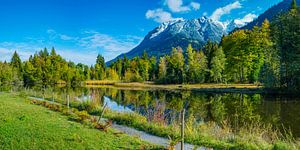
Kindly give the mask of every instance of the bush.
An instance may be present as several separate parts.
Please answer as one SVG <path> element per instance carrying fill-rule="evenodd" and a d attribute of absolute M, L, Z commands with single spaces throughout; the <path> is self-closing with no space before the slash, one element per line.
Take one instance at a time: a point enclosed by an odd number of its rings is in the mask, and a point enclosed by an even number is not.
<path fill-rule="evenodd" d="M 273 147 L 272 150 L 286 150 L 290 149 L 289 146 L 285 143 L 280 142 L 276 142 Z"/>
<path fill-rule="evenodd" d="M 76 111 L 78 112 L 74 112 L 79 118 L 79 120 L 77 121 L 81 122 L 90 118 L 89 113 L 88 115 L 87 111 Z"/>

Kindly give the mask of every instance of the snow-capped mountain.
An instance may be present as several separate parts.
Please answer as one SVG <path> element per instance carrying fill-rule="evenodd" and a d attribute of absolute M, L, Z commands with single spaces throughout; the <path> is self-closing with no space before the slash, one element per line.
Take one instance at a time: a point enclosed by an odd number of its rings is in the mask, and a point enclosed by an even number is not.
<path fill-rule="evenodd" d="M 159 26 L 147 34 L 141 43 L 136 47 L 127 53 L 120 55 L 114 59 L 108 62 L 108 64 L 114 61 L 118 58 L 121 58 L 125 55 L 129 58 L 132 58 L 136 56 L 141 56 L 145 50 L 149 55 L 154 56 L 160 56 L 171 53 L 172 47 L 180 46 L 184 51 L 188 44 L 192 44 L 193 48 L 200 49 L 208 41 L 219 42 L 223 36 L 229 33 L 235 29 L 251 29 L 255 25 L 260 25 L 266 19 L 271 21 L 274 17 L 282 12 L 286 12 L 290 8 L 291 0 L 285 0 L 270 8 L 262 14 L 256 19 L 250 23 L 240 19 L 236 19 L 230 22 L 224 23 L 210 19 L 211 18 L 203 17 L 198 19 L 186 20 L 180 19 L 167 22 L 163 23 Z M 300 0 L 297 0 L 297 3 L 300 3 Z"/>
<path fill-rule="evenodd" d="M 153 30 L 148 33 L 140 44 L 136 47 L 127 53 L 119 55 L 118 57 L 108 63 L 112 62 L 118 58 L 122 58 L 125 54 L 128 58 L 132 58 L 136 56 L 141 56 L 145 50 L 150 56 L 160 56 L 171 53 L 172 47 L 177 47 L 179 46 L 183 48 L 183 51 L 190 43 L 195 48 L 199 49 L 205 44 L 209 41 L 220 42 L 222 36 L 226 34 L 232 30 L 228 30 L 224 24 L 218 21 L 215 21 L 211 19 L 206 17 L 201 17 L 203 18 L 188 20 L 179 19 L 163 23 Z M 233 23 L 229 26 L 238 26 Z"/>

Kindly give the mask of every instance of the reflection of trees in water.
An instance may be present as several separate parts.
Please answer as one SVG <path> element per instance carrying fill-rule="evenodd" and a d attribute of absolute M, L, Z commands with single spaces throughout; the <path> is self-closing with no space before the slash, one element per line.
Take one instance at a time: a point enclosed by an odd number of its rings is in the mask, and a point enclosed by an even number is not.
<path fill-rule="evenodd" d="M 94 107 L 95 108 L 99 108 L 104 105 L 104 96 L 105 92 L 103 90 L 95 89 L 91 89 L 89 93 L 89 94 L 91 98 L 91 103 Z"/>
<path fill-rule="evenodd" d="M 189 119 L 189 117 L 194 117 L 196 122 L 208 122 L 210 121 L 215 122 L 221 125 L 225 120 L 229 122 L 232 127 L 237 128 L 242 125 L 260 120 L 259 110 L 257 110 L 261 99 L 259 95 L 231 94 L 206 94 L 188 91 L 161 91 L 125 90 L 105 89 L 105 95 L 110 97 L 116 102 L 120 105 L 126 106 L 130 108 L 134 111 L 147 117 L 148 121 L 166 124 L 178 123 L 178 118 L 179 112 L 183 109 L 185 103 L 188 102 L 186 118 Z"/>
<path fill-rule="evenodd" d="M 297 133 L 300 133 L 300 127 L 297 127 L 297 121 L 299 114 L 298 110 L 300 103 L 293 104 L 280 101 L 265 101 L 265 97 L 258 94 L 251 94 L 229 93 L 224 94 L 204 93 L 185 91 L 140 90 L 121 90 L 114 88 L 99 88 L 89 89 L 83 88 L 81 89 L 64 89 L 61 93 L 66 95 L 66 93 L 75 96 L 90 95 L 92 100 L 95 105 L 103 105 L 104 100 L 102 96 L 107 96 L 120 105 L 125 106 L 136 112 L 145 116 L 149 122 L 155 122 L 161 124 L 177 124 L 179 121 L 179 114 L 186 103 L 188 103 L 187 108 L 186 118 L 189 123 L 195 125 L 207 122 L 213 122 L 222 127 L 223 123 L 237 131 L 241 127 L 259 122 L 259 123 L 272 124 L 280 127 L 283 123 L 287 129 L 290 125 Z M 267 99 L 277 100 L 276 98 L 272 97 Z"/>

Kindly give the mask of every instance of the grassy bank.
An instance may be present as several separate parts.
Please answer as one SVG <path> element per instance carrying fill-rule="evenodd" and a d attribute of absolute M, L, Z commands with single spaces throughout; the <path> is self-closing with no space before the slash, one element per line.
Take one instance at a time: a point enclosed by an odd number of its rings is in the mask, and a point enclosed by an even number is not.
<path fill-rule="evenodd" d="M 149 149 L 152 145 L 142 141 L 137 138 L 131 137 L 123 134 L 119 135 L 115 135 L 113 130 L 111 129 L 106 132 L 100 131 L 76 122 L 69 121 L 69 117 L 61 115 L 60 113 L 51 111 L 45 108 L 30 104 L 20 97 L 15 94 L 0 93 L 0 149 L 73 149 L 138 149 L 148 147 Z"/>
<path fill-rule="evenodd" d="M 142 83 L 136 82 L 120 82 L 116 81 L 98 80 L 91 80 L 89 81 L 85 81 L 84 84 L 87 87 L 94 87 L 106 85 L 123 88 L 138 89 L 144 88 L 151 89 L 175 90 L 191 90 L 207 92 L 244 92 L 249 93 L 253 92 L 257 93 L 258 92 L 262 92 L 262 86 L 257 85 L 253 84 L 163 84 L 156 84 L 152 82 L 146 82 Z"/>
<path fill-rule="evenodd" d="M 265 126 L 259 123 L 243 127 L 236 132 L 232 131 L 229 126 L 224 124 L 221 128 L 216 124 L 212 122 L 206 124 L 196 125 L 190 120 L 186 120 L 185 133 L 185 141 L 199 146 L 211 147 L 217 149 L 223 149 L 246 150 L 263 150 L 261 149 L 270 150 L 287 150 L 300 149 L 300 143 L 292 138 L 285 135 L 280 134 L 270 126 Z M 107 111 L 105 115 L 106 118 L 109 118 L 115 121 L 119 124 L 126 125 L 158 136 L 165 137 L 171 136 L 174 140 L 180 138 L 180 128 L 179 124 L 165 125 L 154 123 L 148 122 L 146 118 L 140 115 L 132 113 L 120 113 L 111 111 Z"/>
<path fill-rule="evenodd" d="M 186 142 L 201 146 L 217 148 L 222 149 L 300 149 L 300 143 L 289 136 L 280 134 L 276 129 L 274 129 L 270 126 L 263 125 L 258 122 L 254 124 L 250 125 L 246 125 L 238 131 L 233 131 L 230 126 L 225 123 L 221 127 L 213 122 L 198 124 L 194 124 L 195 120 L 186 120 L 186 136 L 185 140 Z M 104 114 L 105 118 L 111 119 L 119 124 L 129 126 L 158 136 L 165 137 L 171 136 L 174 140 L 180 136 L 180 129 L 179 124 L 166 125 L 147 121 L 147 118 L 138 114 L 132 113 L 121 113 L 108 110 Z M 92 102 L 80 102 L 75 100 L 71 100 L 71 107 L 77 108 L 80 110 L 86 110 L 90 114 L 95 115 L 99 115 L 101 111 L 99 104 L 95 106 Z M 65 100 L 56 99 L 56 101 L 66 104 Z M 47 99 L 51 100 L 51 95 L 44 95 Z"/>

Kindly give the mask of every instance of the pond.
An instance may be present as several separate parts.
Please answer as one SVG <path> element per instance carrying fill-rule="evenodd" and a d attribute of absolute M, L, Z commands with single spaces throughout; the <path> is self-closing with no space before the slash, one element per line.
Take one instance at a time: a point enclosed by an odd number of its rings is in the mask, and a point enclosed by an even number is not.
<path fill-rule="evenodd" d="M 220 126 L 225 124 L 233 130 L 238 130 L 242 127 L 259 122 L 261 124 L 270 125 L 283 131 L 287 130 L 291 131 L 292 135 L 296 138 L 300 137 L 300 98 L 295 97 L 279 96 L 256 94 L 230 93 L 207 93 L 192 91 L 168 90 L 163 90 L 127 89 L 125 88 L 121 89 L 103 86 L 105 87 L 93 88 L 87 88 L 77 89 L 73 91 L 79 100 L 84 101 L 98 101 L 100 105 L 104 105 L 106 103 L 111 110 L 123 112 L 132 112 L 140 114 L 146 117 L 148 121 L 166 125 L 179 123 L 179 118 L 181 110 L 184 108 L 186 111 L 185 117 L 187 120 L 192 119 L 198 124 L 210 122 L 213 122 L 220 125 Z"/>

